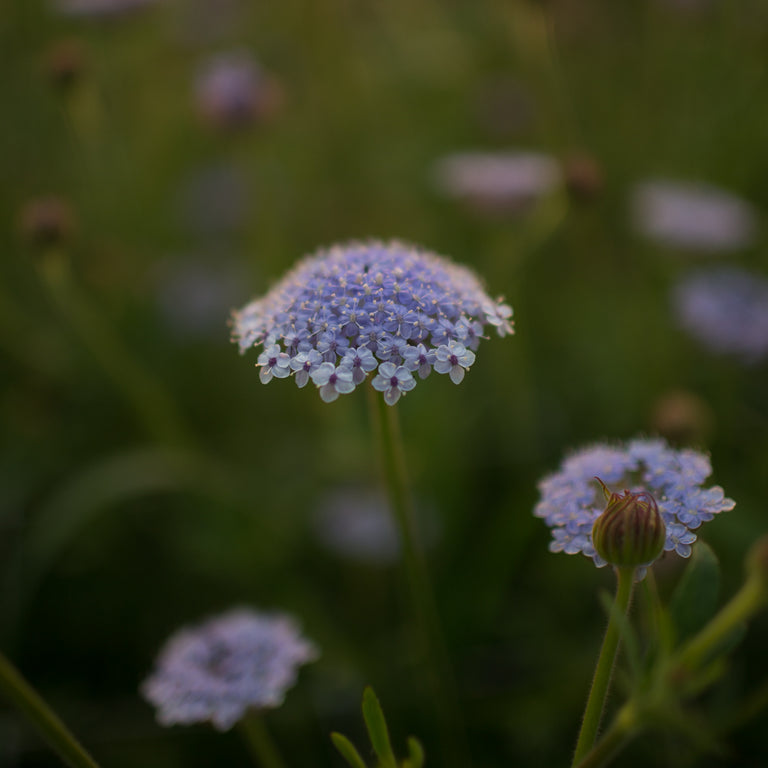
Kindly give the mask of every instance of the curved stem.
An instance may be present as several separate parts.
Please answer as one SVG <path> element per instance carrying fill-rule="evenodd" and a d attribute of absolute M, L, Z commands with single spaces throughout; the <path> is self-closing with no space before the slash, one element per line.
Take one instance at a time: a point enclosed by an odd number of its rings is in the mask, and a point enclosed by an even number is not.
<path fill-rule="evenodd" d="M 624 705 L 604 735 L 580 762 L 574 764 L 574 768 L 600 768 L 628 741 L 635 735 L 639 729 L 635 710 L 631 701 Z"/>
<path fill-rule="evenodd" d="M 469 763 L 453 674 L 441 630 L 438 612 L 423 551 L 420 544 L 415 521 L 413 502 L 410 494 L 397 408 L 387 405 L 379 394 L 369 387 L 369 398 L 376 437 L 380 447 L 385 482 L 402 549 L 402 559 L 416 626 L 423 646 L 422 650 L 427 659 L 431 688 L 437 710 L 445 752 L 443 763 L 467 768 Z"/>
<path fill-rule="evenodd" d="M 38 730 L 51 747 L 65 763 L 73 768 L 98 768 L 97 764 L 54 712 L 0 652 L 0 688 L 5 694 Z"/>
<path fill-rule="evenodd" d="M 254 759 L 255 764 L 263 768 L 285 768 L 285 765 L 275 744 L 271 737 L 262 717 L 258 712 L 250 711 L 239 721 L 238 725 L 248 745 L 249 750 Z"/>
<path fill-rule="evenodd" d="M 613 609 L 611 613 L 593 678 L 572 763 L 573 768 L 581 762 L 594 745 L 599 727 L 619 645 L 621 632 L 619 617 L 628 614 L 634 582 L 635 569 L 631 567 L 616 568 L 617 580 L 617 589 Z"/>
<path fill-rule="evenodd" d="M 765 591 L 759 579 L 748 579 L 737 593 L 691 641 L 685 645 L 676 660 L 678 666 L 687 669 L 693 669 L 700 666 L 725 638 L 743 622 L 749 618 L 765 604 Z"/>

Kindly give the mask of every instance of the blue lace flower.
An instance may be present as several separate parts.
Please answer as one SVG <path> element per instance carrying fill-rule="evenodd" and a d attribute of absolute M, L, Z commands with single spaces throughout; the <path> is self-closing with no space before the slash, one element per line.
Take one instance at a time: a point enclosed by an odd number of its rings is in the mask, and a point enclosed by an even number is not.
<path fill-rule="evenodd" d="M 486 325 L 494 326 L 500 337 L 513 332 L 510 306 L 489 297 L 473 272 L 442 257 L 403 243 L 373 241 L 335 246 L 305 258 L 268 292 L 233 315 L 233 337 L 243 353 L 251 347 L 262 348 L 257 363 L 263 383 L 293 374 L 299 387 L 312 380 L 327 403 L 352 390 L 378 367 L 377 386 L 391 405 L 416 385 L 412 372 L 425 379 L 432 369 L 448 374 L 458 384 L 472 364 Z M 391 363 L 392 369 L 382 376 L 382 363 Z M 397 384 L 383 383 L 395 377 Z"/>
<path fill-rule="evenodd" d="M 385 401 L 390 405 L 394 405 L 399 399 L 401 395 L 413 389 L 416 385 L 416 381 L 409 370 L 404 366 L 395 366 L 395 364 L 390 362 L 384 362 L 379 367 L 377 376 L 372 380 L 372 386 L 378 391 L 383 392 Z"/>
<path fill-rule="evenodd" d="M 294 620 L 287 615 L 258 613 L 247 609 L 235 609 L 195 627 L 181 629 L 169 639 L 159 655 L 153 672 L 142 684 L 141 691 L 145 698 L 157 708 L 157 719 L 162 725 L 185 724 L 209 721 L 219 730 L 228 730 L 251 708 L 260 709 L 277 707 L 282 704 L 286 691 L 294 684 L 299 666 L 317 658 L 318 652 L 312 643 L 301 636 Z"/>
<path fill-rule="evenodd" d="M 593 547 L 591 535 L 594 519 L 605 509 L 605 498 L 595 477 L 599 477 L 612 491 L 649 492 L 656 501 L 666 526 L 665 549 L 687 558 L 697 537 L 693 531 L 720 512 L 732 509 L 736 502 L 724 496 L 723 489 L 718 486 L 702 489 L 702 484 L 711 473 L 711 466 L 707 456 L 692 450 L 674 450 L 661 439 L 636 439 L 624 444 L 591 446 L 571 454 L 562 464 L 559 471 L 544 478 L 539 482 L 540 500 L 533 511 L 536 516 L 543 518 L 552 531 L 551 551 L 572 554 L 580 552 L 593 559 L 598 568 L 606 564 Z"/>
<path fill-rule="evenodd" d="M 321 398 L 326 402 L 332 402 L 337 399 L 340 394 L 348 394 L 354 390 L 353 369 L 348 365 L 336 366 L 331 362 L 326 361 L 311 372 L 310 376 L 318 388 Z"/>
<path fill-rule="evenodd" d="M 441 345 L 436 351 L 436 361 L 434 365 L 434 370 L 439 373 L 448 373 L 453 383 L 458 385 L 463 379 L 466 372 L 475 360 L 475 354 L 459 342 L 451 341 L 446 345 Z"/>

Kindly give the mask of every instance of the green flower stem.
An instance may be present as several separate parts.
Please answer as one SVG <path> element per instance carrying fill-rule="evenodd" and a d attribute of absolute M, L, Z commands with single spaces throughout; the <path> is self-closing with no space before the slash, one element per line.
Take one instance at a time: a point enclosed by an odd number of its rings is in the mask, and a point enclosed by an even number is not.
<path fill-rule="evenodd" d="M 250 711 L 239 721 L 238 726 L 247 744 L 256 765 L 262 768 L 285 768 L 285 764 L 274 742 L 271 737 L 261 714 L 255 711 Z"/>
<path fill-rule="evenodd" d="M 0 652 L 0 689 L 38 730 L 51 747 L 65 763 L 73 768 L 98 768 L 97 764 L 59 718 L 5 657 Z"/>
<path fill-rule="evenodd" d="M 628 614 L 634 583 L 635 567 L 616 567 L 617 587 L 613 609 L 611 613 L 596 667 L 572 763 L 573 768 L 579 765 L 592 748 L 596 739 L 605 703 L 620 642 L 620 623 L 617 617 Z"/>
<path fill-rule="evenodd" d="M 677 657 L 675 665 L 678 669 L 691 670 L 700 667 L 730 633 L 764 606 L 766 602 L 766 589 L 759 578 L 748 578 L 739 591 L 691 641 L 684 646 Z"/>
<path fill-rule="evenodd" d="M 416 628 L 421 637 L 422 652 L 427 659 L 432 694 L 438 717 L 444 751 L 443 765 L 451 764 L 465 768 L 470 765 L 464 737 L 464 731 L 453 674 L 444 642 L 428 570 L 416 527 L 413 504 L 409 488 L 397 407 L 388 406 L 380 394 L 369 387 L 372 418 L 381 453 L 385 482 L 402 549 L 402 561 L 409 590 Z"/>
<path fill-rule="evenodd" d="M 637 735 L 640 727 L 632 700 L 621 708 L 614 720 L 603 736 L 581 761 L 575 764 L 573 768 L 599 768 L 604 765 L 621 749 L 624 744 Z"/>
<path fill-rule="evenodd" d="M 176 445 L 189 446 L 192 440 L 178 417 L 175 405 L 157 381 L 143 368 L 135 362 L 123 345 L 95 309 L 91 307 L 80 293 L 72 276 L 67 253 L 55 249 L 43 254 L 38 265 L 38 273 L 42 283 L 54 303 L 87 348 L 112 380 L 117 389 L 134 409 L 147 431 L 159 442 Z"/>

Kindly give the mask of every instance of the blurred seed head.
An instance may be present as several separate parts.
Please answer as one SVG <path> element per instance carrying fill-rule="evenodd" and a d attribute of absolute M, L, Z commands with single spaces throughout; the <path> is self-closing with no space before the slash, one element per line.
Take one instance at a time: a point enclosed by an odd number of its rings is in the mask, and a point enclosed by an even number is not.
<path fill-rule="evenodd" d="M 604 184 L 603 172 L 595 158 L 586 152 L 575 152 L 566 156 L 562 163 L 562 170 L 565 186 L 572 198 L 579 202 L 591 200 L 602 192 Z"/>
<path fill-rule="evenodd" d="M 673 308 L 680 326 L 704 346 L 714 353 L 736 357 L 747 363 L 755 363 L 768 357 L 768 280 L 765 276 L 735 267 L 724 267 L 690 272 L 681 278 L 673 290 Z"/>
<path fill-rule="evenodd" d="M 664 437 L 670 444 L 678 446 L 693 445 L 704 445 L 708 443 L 712 433 L 714 417 L 711 408 L 703 399 L 691 392 L 676 389 L 667 393 L 658 398 L 653 406 L 650 418 L 651 431 Z"/>
<path fill-rule="evenodd" d="M 714 254 L 738 250 L 751 246 L 757 235 L 757 219 L 754 209 L 749 203 L 729 192 L 707 184 L 675 181 L 661 179 L 646 181 L 636 186 L 632 195 L 631 210 L 634 227 L 639 234 L 662 245 L 688 251 Z"/>
<path fill-rule="evenodd" d="M 195 86 L 195 100 L 198 111 L 203 119 L 212 126 L 225 130 L 235 130 L 245 128 L 268 121 L 280 110 L 283 102 L 282 89 L 273 77 L 265 73 L 253 57 L 247 51 L 236 51 L 217 55 L 205 62 L 198 75 Z"/>
<path fill-rule="evenodd" d="M 481 212 L 493 214 L 521 214 L 527 212 L 539 201 L 559 188 L 563 180 L 559 163 L 552 157 L 538 153 L 509 151 L 505 152 L 465 152 L 448 155 L 438 161 L 433 170 L 434 181 L 439 191 L 446 196 L 456 199 Z"/>
<path fill-rule="evenodd" d="M 67 201 L 60 197 L 54 196 L 47 196 L 30 200 L 23 207 L 19 215 L 19 224 L 22 236 L 32 245 L 42 248 L 60 245 L 69 241 L 72 237 L 76 228 L 75 214 Z"/>
<path fill-rule="evenodd" d="M 71 88 L 79 80 L 83 73 L 85 64 L 82 44 L 76 39 L 69 38 L 56 41 L 48 50 L 45 57 L 45 70 L 48 78 L 54 87 L 64 90 Z"/>

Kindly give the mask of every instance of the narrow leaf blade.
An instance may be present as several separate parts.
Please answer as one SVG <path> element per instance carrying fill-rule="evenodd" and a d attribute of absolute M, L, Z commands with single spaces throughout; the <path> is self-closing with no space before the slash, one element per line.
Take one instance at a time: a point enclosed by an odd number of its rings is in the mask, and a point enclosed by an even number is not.
<path fill-rule="evenodd" d="M 352 743 L 344 736 L 337 732 L 333 732 L 330 737 L 337 750 L 352 768 L 366 768 L 365 763 Z"/>
<path fill-rule="evenodd" d="M 388 730 L 383 712 L 379 702 L 372 688 L 368 686 L 364 691 L 362 708 L 363 715 L 374 751 L 381 763 L 383 768 L 396 768 L 396 760 L 392 749 Z"/>

